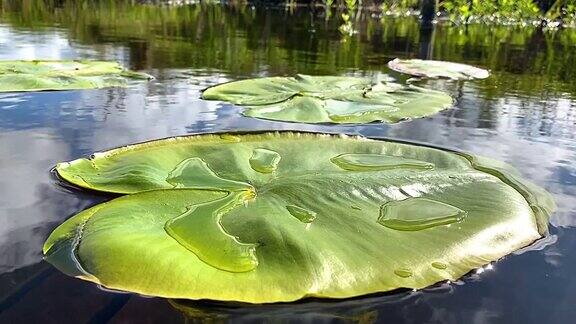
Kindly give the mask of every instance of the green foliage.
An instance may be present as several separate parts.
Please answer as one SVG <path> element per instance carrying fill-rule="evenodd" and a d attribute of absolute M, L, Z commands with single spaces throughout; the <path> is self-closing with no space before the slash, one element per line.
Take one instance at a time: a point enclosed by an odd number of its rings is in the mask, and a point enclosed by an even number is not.
<path fill-rule="evenodd" d="M 560 19 L 566 24 L 575 27 L 576 21 L 576 0 L 556 0 L 550 8 L 546 14 L 546 19 L 556 20 Z"/>
<path fill-rule="evenodd" d="M 459 22 L 468 22 L 472 20 L 492 21 L 508 23 L 513 22 L 520 22 L 532 20 L 540 20 L 545 18 L 554 21 L 560 21 L 566 25 L 570 25 L 574 23 L 576 19 L 576 0 L 556 0 L 547 12 L 542 12 L 538 5 L 538 1 L 532 0 L 446 0 L 440 2 L 440 8 L 447 13 L 451 20 Z"/>
<path fill-rule="evenodd" d="M 542 15 L 538 6 L 534 0 L 446 0 L 440 2 L 440 8 L 446 12 L 452 21 L 467 22 L 472 19 L 479 20 L 497 20 L 506 23 L 512 21 L 520 21 L 534 19 L 540 19 Z"/>
<path fill-rule="evenodd" d="M 391 59 L 381 53 L 416 54 L 423 38 L 417 17 L 372 19 L 365 14 L 354 20 L 356 32 L 346 37 L 346 43 L 332 35 L 342 23 L 340 13 L 332 19 L 310 19 L 309 15 L 294 14 L 289 11 L 279 11 L 271 22 L 264 11 L 251 11 L 242 6 L 194 5 L 177 7 L 130 5 L 124 2 L 110 4 L 102 1 L 64 2 L 59 7 L 47 5 L 52 1 L 37 0 L 5 1 L 0 16 L 2 22 L 16 29 L 35 30 L 57 25 L 75 45 L 84 46 L 105 43 L 124 48 L 133 61 L 150 68 L 169 71 L 186 69 L 218 70 L 228 74 L 249 77 L 268 75 L 294 75 L 298 73 L 317 75 L 341 75 L 352 70 L 387 73 L 386 63 Z M 498 83 L 508 82 L 514 90 L 529 95 L 540 93 L 551 97 L 555 91 L 574 93 L 576 86 L 576 28 L 546 30 L 547 37 L 538 37 L 537 28 L 530 26 L 518 27 L 478 24 L 459 25 L 439 23 L 434 26 L 428 54 L 433 59 L 456 62 L 468 61 L 493 71 L 493 77 L 485 82 L 495 86 L 479 89 L 482 96 L 490 97 L 504 90 Z M 304 51 L 302 40 L 310 40 L 310 28 L 315 28 L 314 41 Z M 540 47 L 550 49 L 532 56 L 531 47 Z M 106 55 L 105 48 L 94 46 L 100 56 Z M 311 59 L 308 52 L 312 48 L 318 55 Z M 261 30 L 254 26 L 269 26 Z M 267 39 L 263 43 L 263 32 Z"/>
<path fill-rule="evenodd" d="M 50 235 L 44 246 L 45 258 L 65 273 L 115 289 L 172 298 L 231 300 L 254 303 L 291 301 L 306 297 L 343 298 L 402 288 L 419 289 L 444 280 L 455 280 L 470 271 L 531 243 L 546 233 L 548 216 L 555 207 L 549 194 L 520 178 L 514 170 L 504 164 L 470 155 L 421 146 L 353 137 L 303 133 L 283 132 L 244 134 L 210 134 L 172 138 L 133 145 L 95 154 L 90 158 L 57 164 L 56 170 L 63 179 L 84 188 L 126 195 L 86 210 L 67 220 Z"/>
<path fill-rule="evenodd" d="M 354 19 L 353 19 L 356 15 L 357 4 L 357 0 L 343 0 L 346 8 L 346 12 L 341 14 L 341 17 L 343 21 L 342 25 L 340 25 L 338 29 L 343 36 L 349 36 L 353 35 L 355 31 L 354 26 Z"/>
<path fill-rule="evenodd" d="M 381 10 L 385 13 L 400 14 L 405 13 L 410 10 L 414 10 L 418 8 L 420 4 L 420 0 L 384 0 L 380 6 Z"/>
<path fill-rule="evenodd" d="M 356 10 L 357 8 L 357 1 L 359 0 L 343 0 L 348 11 L 348 12 L 352 12 Z"/>
<path fill-rule="evenodd" d="M 467 20 L 470 15 L 470 4 L 468 0 L 453 0 L 449 1 L 441 1 L 441 8 L 446 11 L 452 20 L 455 20 L 459 19 L 463 20 Z"/>

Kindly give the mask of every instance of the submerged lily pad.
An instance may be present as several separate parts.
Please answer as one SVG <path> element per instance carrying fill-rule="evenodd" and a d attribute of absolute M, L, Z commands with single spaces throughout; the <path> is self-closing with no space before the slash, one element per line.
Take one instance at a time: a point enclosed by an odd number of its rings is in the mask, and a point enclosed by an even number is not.
<path fill-rule="evenodd" d="M 133 72 L 123 69 L 117 62 L 95 61 L 43 61 L 36 60 L 32 61 L 0 61 L 0 92 L 32 91 L 55 90 L 90 89 L 121 86 L 126 86 L 126 79 L 151 79 L 152 77 L 144 73 Z"/>
<path fill-rule="evenodd" d="M 398 72 L 420 77 L 437 78 L 447 78 L 455 80 L 460 80 L 483 79 L 489 77 L 489 71 L 476 67 L 464 64 L 451 62 L 430 60 L 412 59 L 402 60 L 397 58 L 387 63 L 389 68 Z"/>
<path fill-rule="evenodd" d="M 237 105 L 246 106 L 243 115 L 264 119 L 310 123 L 367 123 L 377 121 L 393 123 L 407 119 L 425 117 L 451 107 L 453 103 L 452 98 L 446 93 L 422 88 L 411 85 L 402 85 L 391 82 L 382 82 L 374 83 L 368 79 L 352 77 L 298 75 L 294 77 L 272 77 L 237 81 L 210 87 L 203 92 L 202 99 L 226 101 Z"/>
<path fill-rule="evenodd" d="M 45 258 L 65 273 L 115 289 L 171 298 L 229 300 L 256 303 L 291 301 L 307 297 L 343 298 L 403 288 L 422 288 L 444 280 L 454 280 L 471 271 L 533 242 L 546 233 L 548 217 L 555 207 L 549 194 L 522 179 L 506 165 L 469 155 L 433 148 L 365 138 L 305 133 L 263 133 L 227 135 L 210 134 L 171 138 L 133 145 L 95 154 L 91 159 L 81 159 L 58 164 L 56 170 L 63 179 L 84 188 L 127 195 L 90 208 L 67 220 L 51 234 L 44 246 Z"/>

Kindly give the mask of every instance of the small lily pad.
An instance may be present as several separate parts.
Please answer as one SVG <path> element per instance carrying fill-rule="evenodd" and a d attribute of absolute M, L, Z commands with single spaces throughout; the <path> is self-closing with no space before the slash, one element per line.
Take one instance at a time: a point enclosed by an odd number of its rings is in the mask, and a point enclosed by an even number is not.
<path fill-rule="evenodd" d="M 398 72 L 419 77 L 436 78 L 446 78 L 454 80 L 460 80 L 483 79 L 489 77 L 489 71 L 484 69 L 464 64 L 443 61 L 412 59 L 402 60 L 397 58 L 387 63 L 389 68 Z"/>
<path fill-rule="evenodd" d="M 388 81 L 376 82 L 363 78 L 353 77 L 296 75 L 296 77 L 273 77 L 243 80 L 223 84 L 208 88 L 203 92 L 202 99 L 225 101 L 245 107 L 243 114 L 252 117 L 272 120 L 309 123 L 367 123 L 377 121 L 393 123 L 408 119 L 426 117 L 452 106 L 453 100 L 448 94 L 411 85 L 403 85 Z"/>
<path fill-rule="evenodd" d="M 455 280 L 474 269 L 483 266 L 535 241 L 547 232 L 548 218 L 555 205 L 548 193 L 522 179 L 507 165 L 471 155 L 427 147 L 365 138 L 308 133 L 265 132 L 249 134 L 208 134 L 172 138 L 132 145 L 96 154 L 91 158 L 57 164 L 56 170 L 63 179 L 83 188 L 126 195 L 80 212 L 60 225 L 50 236 L 43 247 L 46 259 L 67 274 L 98 283 L 108 288 L 170 298 L 230 300 L 254 303 L 285 302 L 308 297 L 343 298 L 403 288 L 419 289 L 444 280 Z"/>
<path fill-rule="evenodd" d="M 43 61 L 36 60 L 32 61 L 0 61 L 0 92 L 34 91 L 55 90 L 94 89 L 100 88 L 126 86 L 127 84 L 127 79 L 143 79 L 148 80 L 153 78 L 149 75 L 144 73 L 139 73 L 126 70 L 116 62 L 98 61 Z"/>

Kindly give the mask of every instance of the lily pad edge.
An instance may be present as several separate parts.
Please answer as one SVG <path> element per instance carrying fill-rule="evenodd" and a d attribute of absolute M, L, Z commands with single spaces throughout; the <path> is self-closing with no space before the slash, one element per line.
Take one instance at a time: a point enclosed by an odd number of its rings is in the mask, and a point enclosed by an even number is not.
<path fill-rule="evenodd" d="M 227 131 L 204 133 L 194 133 L 181 136 L 173 136 L 136 143 L 118 147 L 108 150 L 97 152 L 88 157 L 88 161 L 99 154 L 113 155 L 137 148 L 141 148 L 143 144 L 152 146 L 162 145 L 170 141 L 184 141 L 208 135 L 218 136 L 265 135 L 271 135 L 292 134 L 297 137 L 302 134 L 309 135 L 340 137 L 362 140 L 376 140 L 427 147 L 457 154 L 467 159 L 474 169 L 494 175 L 520 193 L 526 200 L 529 205 L 540 207 L 547 220 L 556 207 L 551 195 L 542 189 L 539 190 L 550 198 L 548 206 L 542 206 L 530 196 L 526 196 L 523 189 L 518 185 L 539 188 L 523 178 L 519 183 L 513 175 L 518 173 L 510 166 L 510 170 L 502 170 L 502 165 L 496 165 L 497 161 L 492 165 L 489 159 L 474 159 L 474 155 L 457 150 L 414 141 L 391 139 L 384 137 L 367 137 L 356 134 L 350 134 L 293 130 L 281 130 L 277 131 L 261 130 L 254 131 L 248 130 L 239 130 L 237 131 Z M 119 194 L 115 192 L 90 189 L 68 180 L 58 173 L 58 167 L 60 163 L 51 170 L 60 181 L 75 188 L 88 191 L 92 193 L 98 193 Z M 351 297 L 335 297 L 317 296 L 313 294 L 308 294 L 296 299 L 272 303 L 286 303 L 304 299 L 312 299 L 335 300 L 347 299 Z M 414 289 L 410 287 L 400 287 L 389 291 L 377 292 L 350 298 L 360 298 L 371 295 L 398 293 L 405 289 Z M 525 249 L 529 250 L 530 246 L 548 236 L 547 228 L 542 228 L 539 224 L 538 231 L 541 236 L 529 244 Z M 423 289 L 434 286 L 447 281 L 463 278 L 475 270 L 471 271 L 458 278 L 446 279 L 418 289 Z M 94 277 L 87 273 L 88 277 L 83 276 L 83 279 L 102 284 Z M 253 304 L 246 302 L 242 302 L 234 300 L 219 300 L 219 302 L 232 302 L 242 304 Z M 191 190 L 189 189 L 154 189 L 141 192 L 147 192 L 167 190 Z M 49 254 L 54 246 L 49 247 L 45 246 L 43 250 L 44 254 Z M 501 260 L 507 256 L 507 254 L 495 260 L 488 260 L 484 265 Z M 123 194 L 114 198 L 118 199 L 139 194 Z M 179 298 L 172 296 L 164 296 L 171 298 Z M 102 202 L 101 206 L 108 202 Z"/>

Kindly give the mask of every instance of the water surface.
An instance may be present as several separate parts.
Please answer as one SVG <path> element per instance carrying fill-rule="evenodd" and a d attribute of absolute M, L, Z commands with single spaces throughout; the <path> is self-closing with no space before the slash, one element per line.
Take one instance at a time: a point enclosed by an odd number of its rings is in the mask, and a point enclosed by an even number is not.
<path fill-rule="evenodd" d="M 381 18 L 366 12 L 357 19 L 357 34 L 345 37 L 338 32 L 338 11 L 329 19 L 321 8 L 270 8 L 246 6 L 192 5 L 178 7 L 122 5 L 112 1 L 19 1 L 0 1 L 0 59 L 115 59 L 128 67 L 156 75 L 157 80 L 123 89 L 0 94 L 0 323 L 35 322 L 53 323 L 82 322 L 144 323 L 212 320 L 312 322 L 327 321 L 434 323 L 564 323 L 576 318 L 576 103 L 576 30 L 542 30 L 534 27 L 436 26 L 430 30 L 421 26 L 416 18 Z M 292 129 L 337 132 L 414 141 L 463 150 L 505 161 L 519 169 L 524 176 L 553 193 L 560 209 L 552 216 L 550 235 L 533 247 L 525 249 L 455 283 L 443 284 L 423 291 L 383 294 L 340 301 L 304 301 L 293 304 L 254 306 L 201 302 L 183 302 L 105 291 L 92 284 L 63 275 L 42 260 L 41 247 L 50 232 L 65 219 L 110 197 L 72 190 L 58 184 L 50 175 L 50 169 L 59 161 L 75 159 L 92 152 L 157 138 L 204 131 Z M 427 81 L 423 85 L 447 91 L 457 99 L 456 107 L 429 118 L 394 125 L 320 126 L 278 122 L 241 117 L 239 107 L 199 100 L 200 89 L 221 82 L 259 76 L 303 74 L 353 75 L 381 78 L 387 73 L 397 78 L 403 77 L 386 69 L 386 62 L 396 57 L 429 58 L 474 64 L 492 69 L 493 77 L 477 82 Z"/>

